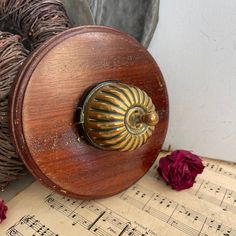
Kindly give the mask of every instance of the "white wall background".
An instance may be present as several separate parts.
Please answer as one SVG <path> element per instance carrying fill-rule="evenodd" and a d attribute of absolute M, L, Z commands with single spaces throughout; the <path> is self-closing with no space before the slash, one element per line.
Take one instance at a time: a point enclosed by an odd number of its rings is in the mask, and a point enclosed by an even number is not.
<path fill-rule="evenodd" d="M 169 93 L 170 105 L 170 121 L 168 133 L 165 144 L 165 148 L 170 144 L 172 149 L 184 149 L 191 150 L 201 155 L 216 158 L 236 161 L 236 0 L 160 0 L 160 17 L 156 32 L 150 45 L 149 50 L 156 60 L 162 71 L 166 81 Z"/>

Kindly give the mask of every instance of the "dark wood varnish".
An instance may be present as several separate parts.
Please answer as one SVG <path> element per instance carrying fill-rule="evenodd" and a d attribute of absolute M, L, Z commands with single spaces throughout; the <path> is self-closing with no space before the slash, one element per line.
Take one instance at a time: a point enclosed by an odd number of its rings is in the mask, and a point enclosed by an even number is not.
<path fill-rule="evenodd" d="M 127 188 L 144 175 L 154 162 L 164 141 L 168 124 L 168 100 L 166 88 L 162 75 L 157 65 L 149 53 L 133 38 L 116 30 L 107 27 L 91 26 L 85 26 L 68 30 L 53 38 L 38 50 L 32 54 L 23 67 L 13 87 L 10 108 L 10 120 L 13 139 L 18 153 L 32 174 L 45 185 L 63 194 L 73 197 L 84 199 L 100 198 L 113 195 Z M 138 87 L 146 92 L 152 99 L 158 111 L 160 120 L 153 134 L 146 144 L 133 152 L 103 151 L 92 146 L 82 139 L 78 140 L 79 135 L 75 122 L 76 109 L 84 94 L 88 89 L 99 83 L 108 80 L 115 80 Z"/>

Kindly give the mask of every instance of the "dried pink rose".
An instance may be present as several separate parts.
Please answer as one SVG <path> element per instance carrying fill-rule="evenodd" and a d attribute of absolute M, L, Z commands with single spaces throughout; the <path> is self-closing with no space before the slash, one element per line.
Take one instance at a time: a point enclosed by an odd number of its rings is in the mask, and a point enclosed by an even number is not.
<path fill-rule="evenodd" d="M 5 204 L 4 200 L 1 200 L 0 198 L 0 225 L 6 218 L 6 213 L 8 209 L 8 208 Z"/>
<path fill-rule="evenodd" d="M 196 155 L 191 153 L 192 152 L 181 150 L 177 150 L 166 156 L 160 159 L 159 164 L 158 171 L 161 176 L 166 182 L 169 185 L 174 189 L 178 191 L 192 187 L 195 181 L 196 176 L 201 173 L 203 172 L 204 166 L 201 159 Z"/>

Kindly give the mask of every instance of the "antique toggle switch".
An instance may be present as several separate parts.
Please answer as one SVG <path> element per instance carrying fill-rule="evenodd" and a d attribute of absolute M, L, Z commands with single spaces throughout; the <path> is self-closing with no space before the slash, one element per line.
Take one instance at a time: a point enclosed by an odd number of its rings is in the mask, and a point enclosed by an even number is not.
<path fill-rule="evenodd" d="M 160 70 L 153 58 L 144 47 L 129 35 L 108 27 L 94 26 L 85 26 L 70 29 L 56 36 L 47 42 L 29 57 L 16 79 L 10 99 L 10 122 L 12 137 L 17 152 L 31 173 L 44 185 L 64 195 L 82 199 L 91 199 L 107 197 L 118 193 L 126 189 L 133 184 L 145 174 L 155 161 L 164 141 L 168 125 L 168 98 L 166 86 Z M 77 140 L 82 134 L 86 139 Z M 78 105 L 81 111 L 78 115 Z"/>

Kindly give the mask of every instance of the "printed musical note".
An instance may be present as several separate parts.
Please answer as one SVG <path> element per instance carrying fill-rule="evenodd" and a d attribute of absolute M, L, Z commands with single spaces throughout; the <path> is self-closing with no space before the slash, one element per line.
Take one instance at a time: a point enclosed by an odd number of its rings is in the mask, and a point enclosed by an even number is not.
<path fill-rule="evenodd" d="M 124 236 L 128 235 L 139 236 L 147 236 L 149 232 L 142 232 L 143 230 L 136 227 L 135 231 L 130 221 L 122 216 L 119 215 L 108 208 L 100 204 L 95 201 L 77 201 L 73 199 L 63 197 L 55 193 L 52 193 L 45 198 L 45 203 L 53 209 L 61 213 L 65 216 L 72 221 L 72 226 L 76 226 L 78 224 L 86 229 L 90 232 L 96 235 L 101 236 Z M 147 199 L 148 193 L 144 194 L 134 189 L 136 196 L 141 199 Z M 152 235 L 160 235 L 153 232 Z M 68 202 L 73 202 L 73 204 L 68 204 Z"/>
<path fill-rule="evenodd" d="M 197 196 L 198 198 L 206 201 L 210 203 L 218 206 L 222 208 L 222 210 L 231 212 L 236 213 L 236 192 L 232 190 L 225 188 L 225 187 L 207 180 L 205 180 L 199 177 L 197 177 L 196 182 L 193 187 L 187 190 L 188 192 L 193 194 Z M 148 175 L 155 178 L 156 180 L 161 181 L 163 181 L 162 180 L 157 171 L 157 164 L 154 164 L 152 168 L 149 170 Z M 215 172 L 219 171 L 222 172 L 223 167 L 221 167 L 217 164 L 209 162 L 205 162 L 206 168 L 207 168 L 214 171 Z M 134 200 L 128 196 L 123 193 L 122 198 L 124 200 L 131 201 L 138 207 L 139 204 L 144 204 L 139 201 Z M 235 166 L 235 163 L 231 164 L 231 165 Z M 230 176 L 231 177 L 233 176 L 233 172 Z M 216 161 L 220 163 L 222 161 Z M 223 160 L 222 163 L 224 163 Z"/>
<path fill-rule="evenodd" d="M 230 227 L 226 226 L 221 223 L 216 221 L 213 219 L 207 218 L 207 219 L 202 229 L 201 233 L 204 235 L 217 235 L 230 236 L 234 236 L 236 235 L 236 231 Z"/>
<path fill-rule="evenodd" d="M 43 188 L 40 184 L 35 183 L 24 192 L 18 196 L 16 201 L 10 206 L 11 212 L 17 212 L 16 216 L 11 215 L 8 219 L 14 219 L 15 225 L 11 223 L 4 226 L 5 235 L 26 236 L 54 236 L 58 235 L 63 236 L 83 235 L 114 236 L 164 236 L 168 235 L 211 236 L 236 236 L 236 227 L 233 220 L 236 215 L 236 194 L 234 182 L 236 171 L 235 164 L 228 165 L 223 162 L 205 159 L 204 162 L 207 167 L 205 172 L 197 177 L 196 182 L 193 187 L 180 193 L 179 195 L 170 189 L 158 174 L 157 169 L 157 161 L 147 174 L 137 183 L 125 191 L 113 197 L 103 200 L 90 201 L 78 200 L 61 195 Z M 17 221 L 21 214 L 25 215 L 26 213 L 30 214 Z M 22 214 L 22 207 L 17 208 L 18 205 L 22 206 L 23 203 L 25 207 Z M 222 185 L 224 179 L 227 184 Z M 53 233 L 54 230 L 60 234 Z M 180 201 L 178 195 L 182 198 Z M 44 225 L 45 221 L 48 225 Z M 30 202 L 32 198 L 34 201 Z"/>
<path fill-rule="evenodd" d="M 215 164 L 208 162 L 203 163 L 205 164 L 205 168 L 207 168 L 209 170 L 213 171 L 217 173 L 228 177 L 236 180 L 236 173 L 234 173 L 225 169 L 224 167 L 218 164 Z"/>
<path fill-rule="evenodd" d="M 24 236 L 27 231 L 27 236 L 29 235 L 32 236 L 59 236 L 59 234 L 57 234 L 50 230 L 47 226 L 43 224 L 33 216 L 27 215 L 22 218 L 14 225 L 7 230 L 6 235 L 11 236 Z"/>
<path fill-rule="evenodd" d="M 197 196 L 200 199 L 206 200 L 212 204 L 219 206 L 225 211 L 230 211 L 234 213 L 236 213 L 236 192 L 232 190 L 226 188 L 218 184 L 216 184 L 212 182 L 204 180 L 205 179 L 198 178 L 196 183 L 199 183 L 192 187 L 194 188 L 189 189 L 189 192 L 191 192 Z"/>
<path fill-rule="evenodd" d="M 217 222 L 202 214 L 184 206 L 173 200 L 168 198 L 162 194 L 147 189 L 137 184 L 129 189 L 121 196 L 119 196 L 122 200 L 127 201 L 132 205 L 140 209 L 143 205 L 142 210 L 154 217 L 166 223 L 184 233 L 188 235 L 194 236 L 201 235 L 207 235 L 215 230 L 217 232 L 224 232 L 225 236 L 229 231 L 231 236 L 236 234 L 236 230 Z M 138 190 L 139 194 L 147 192 L 150 198 L 146 200 L 146 204 L 137 194 L 136 194 Z"/>
<path fill-rule="evenodd" d="M 138 208 L 142 209 L 146 202 L 152 197 L 153 193 L 152 193 L 148 191 L 144 192 L 140 191 L 136 185 L 130 188 L 130 195 L 125 194 L 125 191 L 121 196 L 120 194 L 120 198 L 127 201 L 127 202 L 132 201 L 132 204 L 136 206 Z"/>

